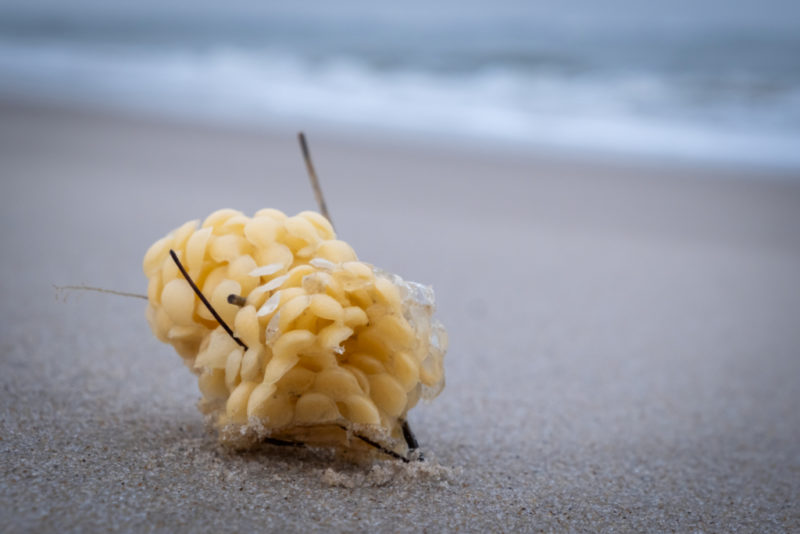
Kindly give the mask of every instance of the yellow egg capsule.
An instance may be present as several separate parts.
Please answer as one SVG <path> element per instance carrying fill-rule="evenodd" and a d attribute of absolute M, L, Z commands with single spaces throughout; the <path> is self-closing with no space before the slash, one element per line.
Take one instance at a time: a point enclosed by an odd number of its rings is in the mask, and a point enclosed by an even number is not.
<path fill-rule="evenodd" d="M 228 209 L 211 213 L 200 226 L 197 221 L 188 222 L 154 244 L 145 255 L 142 268 L 149 280 L 147 318 L 157 338 L 172 345 L 198 377 L 201 410 L 210 415 L 223 443 L 241 447 L 262 443 L 327 446 L 345 449 L 356 446 L 359 451 L 371 451 L 408 461 L 410 452 L 418 446 L 407 423 L 407 412 L 421 397 L 434 398 L 444 386 L 443 359 L 446 348 L 445 330 L 433 317 L 432 290 L 420 299 L 420 286 L 361 262 L 350 244 L 338 239 L 328 218 L 308 210 L 290 218 L 274 208 L 261 210 L 253 217 Z"/>

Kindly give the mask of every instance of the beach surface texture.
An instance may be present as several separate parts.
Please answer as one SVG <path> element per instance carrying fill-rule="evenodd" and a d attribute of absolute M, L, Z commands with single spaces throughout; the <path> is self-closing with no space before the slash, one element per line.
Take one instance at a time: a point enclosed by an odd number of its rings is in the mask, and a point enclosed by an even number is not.
<path fill-rule="evenodd" d="M 436 288 L 439 317 L 449 330 L 450 348 L 445 360 L 447 387 L 438 399 L 409 413 L 427 461 L 408 466 L 389 460 L 366 466 L 346 464 L 325 453 L 273 447 L 241 454 L 222 448 L 196 408 L 197 383 L 173 349 L 155 340 L 144 317 L 145 301 L 92 293 L 57 294 L 52 285 L 87 284 L 143 294 L 147 288 L 141 260 L 150 244 L 183 222 L 229 206 L 249 214 L 268 206 L 290 213 L 316 208 L 293 131 L 270 133 L 165 123 L 2 103 L 0 107 L 0 218 L 3 227 L 0 266 L 0 529 L 4 532 L 232 532 L 296 531 L 311 532 L 571 531 L 588 532 L 790 532 L 800 527 L 800 179 L 755 171 L 596 161 L 376 141 L 306 131 L 337 230 L 363 260 Z"/>

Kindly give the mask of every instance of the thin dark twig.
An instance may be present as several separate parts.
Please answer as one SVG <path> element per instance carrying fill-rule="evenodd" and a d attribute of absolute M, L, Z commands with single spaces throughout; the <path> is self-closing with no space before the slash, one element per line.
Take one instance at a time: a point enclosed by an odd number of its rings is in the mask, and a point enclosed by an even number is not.
<path fill-rule="evenodd" d="M 373 440 L 355 432 L 352 432 L 353 435 L 368 444 L 376 448 L 385 454 L 401 460 L 405 463 L 409 463 L 411 461 L 404 456 L 392 450 Z M 342 425 L 338 425 L 342 430 L 349 431 L 346 427 Z"/>
<path fill-rule="evenodd" d="M 385 447 L 379 443 L 357 433 L 353 432 L 353 435 L 370 445 L 376 448 L 385 454 L 401 460 L 406 463 L 410 463 L 410 460 L 396 452 Z M 263 441 L 269 444 L 279 446 L 288 446 L 302 448 L 308 446 L 304 442 L 284 440 L 270 437 L 264 437 Z M 348 431 L 346 427 L 342 425 L 336 425 L 343 430 Z"/>
<path fill-rule="evenodd" d="M 306 444 L 302 442 L 293 441 L 278 439 L 276 438 L 266 437 L 262 439 L 266 443 L 277 446 L 286 446 L 302 448 L 306 446 Z"/>
<path fill-rule="evenodd" d="M 405 440 L 410 452 L 412 452 L 419 449 L 419 444 L 407 420 L 403 420 L 401 428 L 403 433 L 404 440 Z M 416 458 L 420 461 L 424 461 L 424 455 L 420 452 Z"/>
<path fill-rule="evenodd" d="M 52 285 L 56 291 L 74 290 L 81 291 L 90 291 L 111 294 L 148 300 L 148 297 L 145 295 L 134 293 L 118 291 L 96 287 L 83 285 L 72 285 L 62 286 Z"/>
<path fill-rule="evenodd" d="M 242 307 L 246 305 L 246 298 L 239 295 L 234 294 L 230 294 L 227 298 L 227 303 Z"/>
<path fill-rule="evenodd" d="M 331 224 L 333 227 L 333 222 L 328 211 L 318 178 L 313 165 L 305 136 L 303 132 L 299 132 L 298 137 L 305 162 L 314 193 L 321 213 Z"/>
<path fill-rule="evenodd" d="M 170 249 L 169 253 L 175 263 L 190 286 L 212 315 L 235 342 L 246 350 L 248 350 L 247 345 L 239 339 L 212 306 L 191 278 L 178 258 L 174 250 Z"/>
<path fill-rule="evenodd" d="M 310 154 L 307 142 L 303 132 L 298 132 L 298 138 L 314 193 L 321 213 L 333 226 L 333 222 L 328 211 L 324 196 Z M 410 459 L 365 436 L 352 432 L 354 436 L 385 454 L 409 464 Z M 402 424 L 402 430 L 404 439 L 410 451 L 418 450 L 419 445 L 407 421 L 405 419 Z M 234 304 L 237 296 L 231 294 L 227 300 Z M 342 430 L 349 431 L 346 427 L 342 425 L 338 425 Z M 421 454 L 418 459 L 422 460 Z"/>
<path fill-rule="evenodd" d="M 419 444 L 407 420 L 403 420 L 402 426 L 402 430 L 404 438 L 410 450 L 414 450 L 419 448 Z"/>
<path fill-rule="evenodd" d="M 356 433 L 354 433 L 355 436 L 363 441 L 368 444 L 378 449 L 385 454 L 401 460 L 405 463 L 409 463 L 411 461 L 404 456 L 392 450 L 387 448 L 376 442 L 366 437 Z"/>

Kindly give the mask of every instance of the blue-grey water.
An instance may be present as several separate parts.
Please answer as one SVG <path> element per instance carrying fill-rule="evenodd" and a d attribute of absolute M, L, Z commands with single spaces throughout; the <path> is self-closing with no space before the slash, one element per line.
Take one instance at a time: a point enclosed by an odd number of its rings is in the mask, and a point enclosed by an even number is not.
<path fill-rule="evenodd" d="M 386 8 L 359 1 L 301 3 L 296 6 L 244 1 L 186 3 L 145 1 L 127 7 L 103 2 L 0 1 L 0 96 L 12 96 L 262 125 L 316 121 L 370 131 L 443 136 L 538 147 L 800 168 L 800 8 L 781 0 L 727 2 L 711 1 L 657 3 L 614 0 L 603 2 L 408 2 Z"/>

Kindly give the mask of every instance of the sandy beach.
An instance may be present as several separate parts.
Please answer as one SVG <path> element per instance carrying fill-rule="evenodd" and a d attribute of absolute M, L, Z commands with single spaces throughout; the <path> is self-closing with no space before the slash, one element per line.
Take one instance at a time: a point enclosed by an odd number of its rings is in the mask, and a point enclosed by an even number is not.
<path fill-rule="evenodd" d="M 83 284 L 145 293 L 142 257 L 151 243 L 182 223 L 227 206 L 250 214 L 266 206 L 292 213 L 316 207 L 292 129 L 250 130 L 163 122 L 5 102 L 0 105 L 0 219 L 3 225 L 0 267 L 0 531 L 6 532 L 206 532 L 287 531 L 320 532 L 564 531 L 579 532 L 787 532 L 800 530 L 800 176 L 764 171 L 596 160 L 349 136 L 305 127 L 338 234 L 366 261 L 436 288 L 439 317 L 448 328 L 447 387 L 438 399 L 411 412 L 410 419 L 429 461 L 409 469 L 389 460 L 372 467 L 345 465 L 322 454 L 270 448 L 244 454 L 222 449 L 196 409 L 197 382 L 171 348 L 155 340 L 145 320 L 143 301 L 90 293 L 72 293 L 58 300 L 53 285 Z"/>

